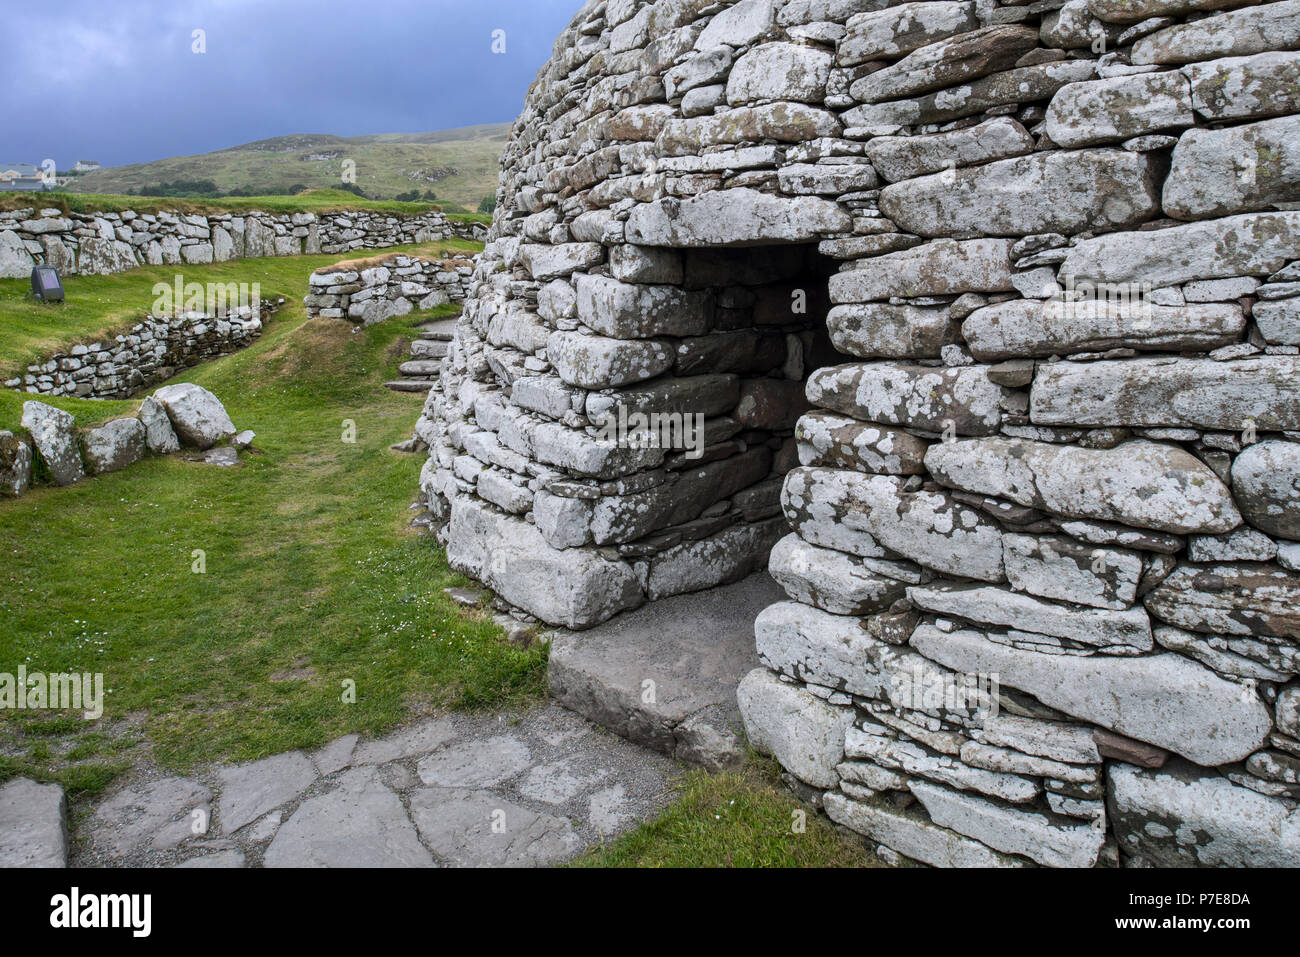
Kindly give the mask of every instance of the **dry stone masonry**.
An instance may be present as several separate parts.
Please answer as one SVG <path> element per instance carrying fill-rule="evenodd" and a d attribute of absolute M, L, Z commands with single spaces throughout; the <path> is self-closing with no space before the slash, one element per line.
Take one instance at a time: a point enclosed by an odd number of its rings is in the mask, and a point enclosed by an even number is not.
<path fill-rule="evenodd" d="M 474 264 L 466 259 L 448 258 L 436 259 L 396 254 L 371 259 L 341 262 L 312 272 L 309 281 L 309 293 L 304 299 L 307 316 L 348 320 L 366 326 L 388 318 L 464 300 Z"/>
<path fill-rule="evenodd" d="M 478 240 L 484 228 L 477 224 L 450 221 L 438 210 L 410 216 L 368 211 L 224 214 L 140 213 L 130 210 L 118 212 L 66 213 L 55 207 L 0 212 L 0 278 L 27 277 L 35 264 L 53 265 L 66 275 L 110 274 L 144 265 L 201 264 L 244 258 L 348 252 L 352 250 L 428 242 L 455 236 Z"/>
<path fill-rule="evenodd" d="M 1300 0 L 935 0 L 592 0 L 578 13 L 531 89 L 504 156 L 492 235 L 417 432 L 431 447 L 421 483 L 453 563 L 538 619 L 582 629 L 648 601 L 729 581 L 765 563 L 788 596 L 757 616 L 757 668 L 737 694 L 751 744 L 778 757 L 795 787 L 837 821 L 898 854 L 939 866 L 1300 865 L 1300 106 Z M 699 415 L 702 452 L 640 439 L 634 414 Z"/>
<path fill-rule="evenodd" d="M 35 394 L 89 398 L 124 398 L 153 383 L 173 377 L 179 370 L 234 352 L 251 344 L 263 331 L 262 317 L 272 315 L 284 300 L 261 299 L 256 308 L 247 305 L 208 313 L 190 312 L 173 316 L 150 316 L 110 341 L 83 343 L 48 356 L 44 361 L 29 365 L 24 374 L 4 381 L 5 387 Z"/>

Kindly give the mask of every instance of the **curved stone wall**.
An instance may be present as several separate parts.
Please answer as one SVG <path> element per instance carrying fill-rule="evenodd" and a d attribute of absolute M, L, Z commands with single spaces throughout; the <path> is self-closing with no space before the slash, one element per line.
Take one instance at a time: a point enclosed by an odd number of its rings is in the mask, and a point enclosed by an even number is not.
<path fill-rule="evenodd" d="M 883 0 L 606 0 L 582 8 L 531 89 L 504 156 L 494 227 L 448 358 L 417 429 L 432 451 L 421 481 L 453 563 L 540 619 L 581 628 L 654 598 L 731 580 L 765 561 L 789 596 L 755 622 L 760 667 L 738 692 L 750 742 L 780 759 L 795 786 L 833 818 L 895 852 L 936 865 L 1300 864 L 1300 210 L 1300 1 L 1243 4 L 1235 0 L 947 0 L 889 5 Z M 643 440 L 632 415 L 700 415 L 699 457 Z"/>

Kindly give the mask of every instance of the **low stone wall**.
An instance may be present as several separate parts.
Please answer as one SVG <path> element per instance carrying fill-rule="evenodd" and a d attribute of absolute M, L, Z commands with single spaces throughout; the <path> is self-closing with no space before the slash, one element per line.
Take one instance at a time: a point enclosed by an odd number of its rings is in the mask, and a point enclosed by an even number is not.
<path fill-rule="evenodd" d="M 308 316 L 349 320 L 366 326 L 390 317 L 465 300 L 473 270 L 473 262 L 465 259 L 433 259 L 396 254 L 389 256 L 336 264 L 313 272 L 309 280 L 311 292 L 303 299 Z"/>
<path fill-rule="evenodd" d="M 176 317 L 155 317 L 151 315 L 111 341 L 80 344 L 54 354 L 39 363 L 29 365 L 24 375 L 7 380 L 4 386 L 34 394 L 106 399 L 126 397 L 153 383 L 169 379 L 181 369 L 234 352 L 252 343 L 262 333 L 262 317 L 271 315 L 284 300 L 263 299 L 256 310 L 248 305 L 220 315 L 190 312 Z"/>
<path fill-rule="evenodd" d="M 369 211 L 223 214 L 137 213 L 133 211 L 65 214 L 55 208 L 27 208 L 0 214 L 0 278 L 27 277 L 35 264 L 52 264 L 65 275 L 114 273 L 144 265 L 212 263 L 244 258 L 344 252 L 434 241 L 453 236 L 481 241 L 488 231 L 482 224 L 451 222 L 438 210 L 409 216 Z"/>
<path fill-rule="evenodd" d="M 769 569 L 788 594 L 755 621 L 759 667 L 742 682 L 738 699 L 752 745 L 778 757 L 798 791 L 884 850 L 937 865 L 1300 865 L 1300 217 L 1295 135 L 1300 128 L 1300 0 L 1085 0 L 882 3 L 878 0 L 590 0 L 557 42 L 504 151 L 493 238 L 418 430 L 432 456 L 420 478 L 453 565 L 543 620 L 585 626 L 644 602 L 736 575 L 771 541 L 766 509 L 779 512 Z M 715 416 L 705 464 L 683 468 L 661 448 L 601 442 L 601 422 L 614 410 Z M 787 327 L 800 291 L 807 293 L 809 328 Z"/>

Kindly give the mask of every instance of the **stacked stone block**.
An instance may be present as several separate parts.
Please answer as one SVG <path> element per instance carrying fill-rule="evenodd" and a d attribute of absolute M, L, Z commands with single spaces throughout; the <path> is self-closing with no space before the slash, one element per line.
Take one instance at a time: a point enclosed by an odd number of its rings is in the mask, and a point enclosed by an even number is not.
<path fill-rule="evenodd" d="M 309 278 L 310 293 L 304 298 L 307 316 L 348 320 L 363 325 L 369 325 L 387 318 L 464 300 L 473 268 L 472 261 L 452 258 L 436 259 L 398 255 L 362 261 L 344 262 L 314 271 Z"/>
<path fill-rule="evenodd" d="M 483 238 L 483 227 L 475 223 L 451 222 L 438 210 L 410 216 L 368 211 L 222 214 L 204 215 L 162 211 L 154 213 L 121 212 L 63 213 L 59 208 L 49 207 L 0 212 L 0 278 L 26 278 L 37 263 L 57 267 L 63 275 L 110 274 L 144 265 L 199 264 L 246 258 L 348 252 L 352 250 L 428 242 L 455 236 L 477 240 Z"/>
<path fill-rule="evenodd" d="M 417 429 L 432 451 L 421 480 L 454 564 L 541 619 L 580 627 L 661 595 L 726 581 L 771 547 L 770 570 L 790 595 L 755 622 L 760 661 L 738 692 L 751 744 L 778 757 L 796 787 L 838 821 L 893 852 L 935 865 L 1300 864 L 1300 268 L 1300 166 L 1293 162 L 1300 109 L 1300 3 L 1221 0 L 944 0 L 891 4 L 884 0 L 608 0 L 588 3 L 562 35 L 527 99 L 503 159 L 496 217 L 457 336 Z M 792 432 L 711 435 L 716 473 L 700 480 L 656 450 L 600 445 L 596 420 L 617 404 L 654 409 L 706 406 L 702 377 L 803 384 L 803 397 L 772 403 L 796 414 Z M 762 290 L 825 292 L 826 349 L 804 339 L 770 367 L 758 360 L 775 296 L 745 295 L 748 280 Z M 721 397 L 710 413 L 736 423 L 745 399 L 728 408 Z M 839 263 L 822 279 L 813 256 Z M 765 512 L 778 486 L 780 515 Z"/>

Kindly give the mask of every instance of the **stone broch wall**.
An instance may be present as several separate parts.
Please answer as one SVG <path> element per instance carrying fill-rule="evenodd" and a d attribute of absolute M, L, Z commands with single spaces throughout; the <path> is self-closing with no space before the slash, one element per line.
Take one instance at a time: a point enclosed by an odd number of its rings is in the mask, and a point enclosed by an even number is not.
<path fill-rule="evenodd" d="M 728 581 L 765 561 L 790 598 L 765 610 L 754 625 L 760 661 L 738 692 L 751 743 L 776 755 L 806 798 L 891 852 L 939 865 L 1300 864 L 1300 211 L 1300 53 L 1300 1 L 1243 4 L 1236 0 L 947 0 L 889 5 L 883 0 L 610 0 L 585 4 L 531 90 L 504 157 L 494 227 L 449 355 L 417 429 L 431 450 L 421 481 L 453 563 L 536 617 L 580 628 L 657 597 Z M 707 418 L 705 455 L 601 440 L 600 423 L 626 410 L 699 412 Z"/>
<path fill-rule="evenodd" d="M 0 278 L 26 278 L 35 264 L 52 264 L 64 274 L 109 274 L 144 265 L 193 264 L 272 256 L 345 253 L 351 250 L 427 242 L 450 237 L 482 238 L 479 224 L 451 222 L 439 211 L 409 216 L 363 211 L 312 213 L 183 214 L 178 212 L 138 213 L 134 211 L 65 214 L 53 207 L 0 212 Z"/>

